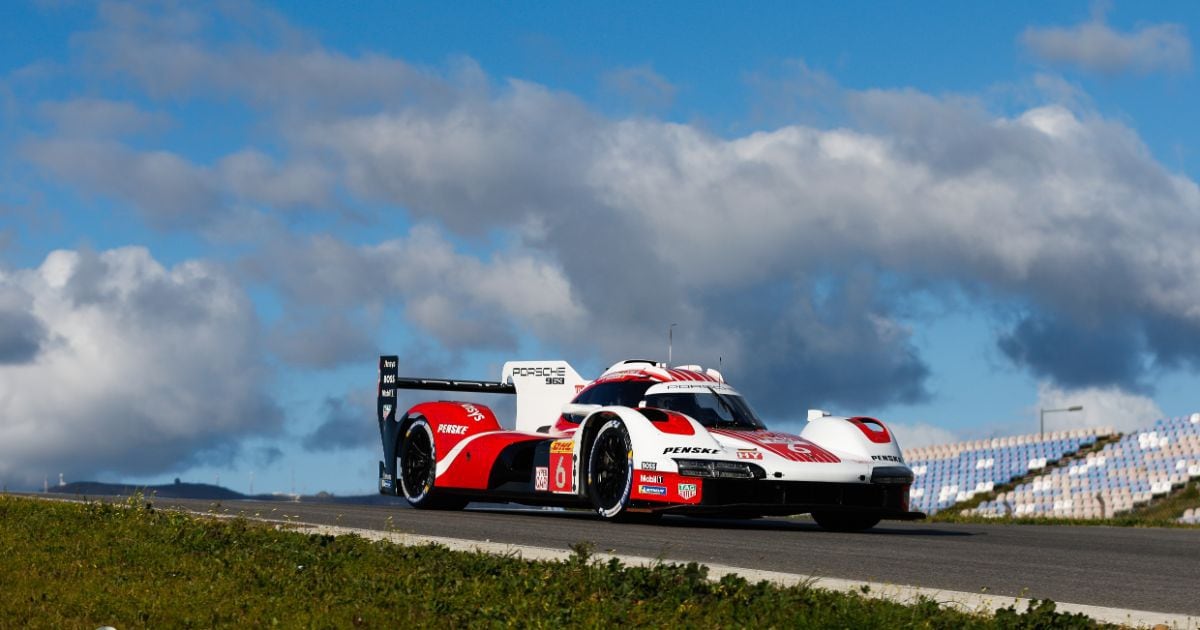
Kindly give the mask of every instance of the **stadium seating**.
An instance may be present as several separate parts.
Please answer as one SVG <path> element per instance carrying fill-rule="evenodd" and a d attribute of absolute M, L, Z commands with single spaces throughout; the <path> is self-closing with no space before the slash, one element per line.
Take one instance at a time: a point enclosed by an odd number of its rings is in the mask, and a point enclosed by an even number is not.
<path fill-rule="evenodd" d="M 1043 436 L 1027 435 L 979 440 L 954 444 L 918 448 L 905 451 L 905 459 L 916 475 L 910 499 L 912 508 L 931 514 L 983 492 L 991 492 L 996 485 L 1001 485 L 1026 475 L 1096 442 L 1099 437 L 1112 434 L 1112 429 L 1089 428 L 1048 433 Z"/>
<path fill-rule="evenodd" d="M 1187 416 L 1158 420 L 1151 428 L 1130 433 L 1077 461 L 1051 471 L 981 504 L 971 512 L 979 515 L 997 517 L 1006 515 L 1075 518 L 1102 518 L 1116 515 L 1171 491 L 1192 479 L 1200 477 L 1200 413 Z M 1194 509 L 1182 518 L 1200 523 L 1200 515 Z"/>

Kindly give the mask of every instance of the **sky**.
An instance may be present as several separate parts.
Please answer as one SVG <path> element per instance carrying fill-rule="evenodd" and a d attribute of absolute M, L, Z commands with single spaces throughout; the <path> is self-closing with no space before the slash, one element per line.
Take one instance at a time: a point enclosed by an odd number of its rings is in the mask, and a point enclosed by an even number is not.
<path fill-rule="evenodd" d="M 1083 405 L 1083 412 L 1047 414 L 1048 429 L 1098 425 L 1127 430 L 1200 409 L 1200 118 L 1193 34 L 1200 31 L 1195 3 L 984 2 L 542 3 L 222 3 L 41 1 L 0 4 L 0 482 L 10 489 L 40 487 L 45 479 L 219 483 L 241 491 L 373 493 L 380 446 L 373 408 L 377 354 L 398 354 L 403 375 L 496 379 L 505 359 L 567 359 L 586 377 L 623 358 L 665 359 L 671 324 L 675 362 L 718 366 L 772 427 L 799 431 L 808 408 L 882 418 L 906 447 L 1037 431 L 1039 409 Z M 512 400 L 487 401 L 511 422 Z"/>

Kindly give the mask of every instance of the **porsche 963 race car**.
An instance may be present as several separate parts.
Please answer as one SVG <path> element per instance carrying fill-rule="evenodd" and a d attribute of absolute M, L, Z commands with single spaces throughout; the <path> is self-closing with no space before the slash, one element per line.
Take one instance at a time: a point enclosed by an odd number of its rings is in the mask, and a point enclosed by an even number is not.
<path fill-rule="evenodd" d="M 713 515 L 747 517 L 809 513 L 824 529 L 847 531 L 870 529 L 882 519 L 920 519 L 925 515 L 908 509 L 913 476 L 892 433 L 881 421 L 867 417 L 842 417 L 812 409 L 800 435 L 770 430 L 717 371 L 693 365 L 674 367 L 648 360 L 623 360 L 588 382 L 564 361 L 514 361 L 503 364 L 501 382 L 399 378 L 397 356 L 381 356 L 377 409 L 384 458 L 379 464 L 379 493 L 402 496 L 415 508 L 460 509 L 470 501 L 509 502 L 542 506 L 589 507 L 608 520 L 648 520 L 663 514 Z M 515 429 L 504 429 L 490 407 L 470 401 L 421 402 L 401 415 L 396 410 L 397 389 L 516 395 Z"/>

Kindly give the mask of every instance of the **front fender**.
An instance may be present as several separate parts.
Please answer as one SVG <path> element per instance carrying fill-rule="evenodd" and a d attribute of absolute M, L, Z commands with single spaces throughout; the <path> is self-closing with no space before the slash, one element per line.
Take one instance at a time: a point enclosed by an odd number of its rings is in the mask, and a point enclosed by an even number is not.
<path fill-rule="evenodd" d="M 704 427 L 686 415 L 655 409 L 634 409 L 629 407 L 614 406 L 601 408 L 589 415 L 581 425 L 579 433 L 584 438 L 576 441 L 575 448 L 580 462 L 585 462 L 591 445 L 591 438 L 602 422 L 614 417 L 621 419 L 629 433 L 636 468 L 669 472 L 677 472 L 677 466 L 672 457 L 676 454 L 689 452 L 700 456 L 717 454 L 723 452 L 721 445 L 712 437 Z"/>
<path fill-rule="evenodd" d="M 800 436 L 815 443 L 821 447 L 871 461 L 876 464 L 904 464 L 901 449 L 894 435 L 886 425 L 877 419 L 865 417 L 851 417 L 823 416 L 809 421 L 801 432 Z"/>

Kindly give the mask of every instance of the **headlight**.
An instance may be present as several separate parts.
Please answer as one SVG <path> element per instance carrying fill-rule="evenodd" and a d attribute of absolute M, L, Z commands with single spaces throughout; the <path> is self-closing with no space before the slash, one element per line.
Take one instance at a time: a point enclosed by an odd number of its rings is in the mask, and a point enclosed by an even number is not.
<path fill-rule="evenodd" d="M 675 459 L 681 475 L 697 477 L 755 479 L 763 478 L 767 475 L 762 468 L 756 465 L 744 462 L 736 462 L 709 460 Z"/>

